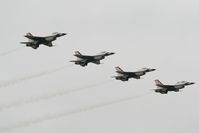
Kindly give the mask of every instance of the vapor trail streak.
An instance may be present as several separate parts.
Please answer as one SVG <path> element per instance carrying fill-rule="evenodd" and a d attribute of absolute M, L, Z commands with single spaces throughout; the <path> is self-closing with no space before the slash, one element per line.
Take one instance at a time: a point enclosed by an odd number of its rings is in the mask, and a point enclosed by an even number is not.
<path fill-rule="evenodd" d="M 34 119 L 28 121 L 20 122 L 17 124 L 13 125 L 0 129 L 0 132 L 4 132 L 19 128 L 23 128 L 27 127 L 44 122 L 50 120 L 54 120 L 59 119 L 63 117 L 74 115 L 80 113 L 87 112 L 85 111 L 90 111 L 96 109 L 102 108 L 107 106 L 120 103 L 125 102 L 132 100 L 134 100 L 145 96 L 151 93 L 146 93 L 144 94 L 139 95 L 135 96 L 132 96 L 128 97 L 115 100 L 110 101 L 97 104 L 85 107 L 84 107 L 77 109 L 69 111 L 61 112 L 63 113 L 52 114 L 46 115 L 46 116 Z"/>
<path fill-rule="evenodd" d="M 46 75 L 53 73 L 54 73 L 61 70 L 66 68 L 68 66 L 63 66 L 61 67 L 60 67 L 53 69 L 45 71 L 38 73 L 23 77 L 17 79 L 9 80 L 11 81 L 6 81 L 2 83 L 0 83 L 0 88 L 1 88 L 17 84 L 25 81 L 40 77 Z"/>
<path fill-rule="evenodd" d="M 93 84 L 81 87 L 79 87 L 74 89 L 64 90 L 64 89 L 57 91 L 59 92 L 50 93 L 43 95 L 35 97 L 31 97 L 27 99 L 19 101 L 17 101 L 13 103 L 2 105 L 0 107 L 0 111 L 6 110 L 7 109 L 19 107 L 23 106 L 27 104 L 30 104 L 43 101 L 57 97 L 66 95 L 71 93 L 80 91 L 96 87 L 104 85 L 111 82 L 112 81 L 114 80 L 107 80 Z"/>
<path fill-rule="evenodd" d="M 25 47 L 19 47 L 21 48 L 17 48 L 9 50 L 5 52 L 0 53 L 0 56 L 4 56 L 9 54 L 12 53 L 13 53 L 22 49 L 23 48 Z"/>

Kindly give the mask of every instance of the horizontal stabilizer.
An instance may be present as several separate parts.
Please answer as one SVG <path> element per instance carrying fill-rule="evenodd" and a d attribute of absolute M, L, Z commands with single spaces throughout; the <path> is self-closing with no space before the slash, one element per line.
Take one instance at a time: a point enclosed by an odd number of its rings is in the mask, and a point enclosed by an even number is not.
<path fill-rule="evenodd" d="M 68 62 L 79 62 L 76 60 L 71 60 Z"/>
<path fill-rule="evenodd" d="M 22 44 L 33 44 L 30 42 L 19 42 Z"/>

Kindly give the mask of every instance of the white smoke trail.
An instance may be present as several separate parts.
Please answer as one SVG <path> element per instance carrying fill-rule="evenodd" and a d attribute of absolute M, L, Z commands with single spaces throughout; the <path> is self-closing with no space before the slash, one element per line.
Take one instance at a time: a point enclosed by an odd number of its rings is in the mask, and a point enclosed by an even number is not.
<path fill-rule="evenodd" d="M 22 49 L 23 48 L 25 47 L 20 47 L 18 48 L 12 49 L 2 53 L 0 53 L 0 56 L 4 56 L 9 54 L 12 53 L 13 53 Z"/>
<path fill-rule="evenodd" d="M 1 88 L 17 84 L 25 81 L 40 77 L 46 75 L 57 72 L 58 71 L 65 69 L 67 66 L 61 66 L 63 67 L 59 67 L 54 69 L 48 70 L 38 73 L 26 76 L 16 79 L 10 80 L 11 81 L 6 81 L 2 83 L 0 83 L 0 88 Z"/>
<path fill-rule="evenodd" d="M 110 101 L 97 104 L 85 107 L 84 107 L 77 109 L 69 111 L 61 112 L 63 113 L 51 114 L 38 118 L 34 119 L 28 121 L 20 122 L 17 124 L 13 125 L 3 128 L 0 129 L 0 132 L 4 132 L 19 128 L 23 128 L 27 127 L 44 122 L 50 120 L 54 120 L 59 119 L 63 117 L 74 115 L 80 113 L 87 112 L 85 111 L 90 111 L 96 109 L 105 107 L 111 105 L 120 103 L 125 102 L 132 100 L 134 100 L 145 96 L 151 93 L 147 93 L 139 95 L 135 96 L 132 96 L 128 97 L 115 100 Z"/>
<path fill-rule="evenodd" d="M 7 109 L 19 107 L 23 106 L 27 104 L 30 104 L 43 101 L 57 97 L 66 95 L 71 93 L 80 91 L 96 87 L 104 85 L 108 83 L 112 83 L 110 82 L 114 80 L 106 80 L 104 81 L 93 84 L 85 86 L 67 90 L 63 89 L 53 93 L 50 93 L 43 95 L 35 97 L 29 97 L 28 99 L 20 100 L 22 101 L 17 101 L 13 103 L 2 105 L 0 107 L 0 111 L 6 110 Z"/>

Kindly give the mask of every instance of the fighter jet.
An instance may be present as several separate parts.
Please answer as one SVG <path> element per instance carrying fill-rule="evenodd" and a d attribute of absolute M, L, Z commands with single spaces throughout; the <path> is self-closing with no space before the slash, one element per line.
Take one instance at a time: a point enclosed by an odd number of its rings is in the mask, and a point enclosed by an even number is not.
<path fill-rule="evenodd" d="M 36 49 L 38 48 L 40 44 L 47 45 L 45 46 L 51 47 L 53 46 L 52 41 L 54 41 L 59 37 L 66 35 L 66 33 L 60 33 L 56 32 L 52 34 L 53 35 L 42 37 L 38 36 L 34 36 L 30 33 L 28 33 L 24 36 L 30 40 L 27 42 L 21 42 L 21 44 L 26 44 L 27 47 L 33 47 L 31 48 Z"/>
<path fill-rule="evenodd" d="M 72 60 L 69 62 L 74 62 L 74 63 L 83 67 L 88 65 L 88 63 L 101 64 L 100 60 L 104 59 L 107 55 L 108 56 L 115 54 L 116 53 L 110 52 L 102 52 L 99 54 L 93 56 L 87 55 L 82 55 L 79 51 L 75 51 L 74 57 L 75 55 L 77 58 L 77 60 Z"/>
<path fill-rule="evenodd" d="M 113 78 L 117 79 L 115 80 L 128 81 L 130 77 L 131 78 L 140 79 L 142 75 L 143 76 L 144 75 L 148 72 L 155 71 L 156 69 L 147 68 L 143 68 L 135 72 L 129 72 L 123 71 L 120 67 L 115 67 L 116 71 L 116 72 L 118 75 L 117 76 L 113 76 Z"/>
<path fill-rule="evenodd" d="M 155 80 L 155 81 L 157 88 L 156 90 L 155 88 L 155 92 L 163 94 L 167 94 L 169 90 L 170 91 L 179 92 L 179 90 L 184 88 L 186 86 L 191 85 L 196 83 L 192 82 L 189 82 L 185 81 L 177 82 L 176 84 L 172 85 L 166 85 L 162 84 L 159 80 Z"/>

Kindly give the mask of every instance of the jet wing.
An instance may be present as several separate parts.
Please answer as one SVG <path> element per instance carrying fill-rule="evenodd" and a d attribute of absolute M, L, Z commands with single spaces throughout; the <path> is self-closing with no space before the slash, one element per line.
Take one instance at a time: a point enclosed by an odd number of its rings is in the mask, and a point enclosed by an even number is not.
<path fill-rule="evenodd" d="M 49 37 L 45 37 L 43 38 L 47 41 L 56 40 L 56 37 L 52 36 L 47 36 Z"/>
<path fill-rule="evenodd" d="M 34 49 L 37 49 L 39 47 L 39 43 L 38 45 L 37 41 L 32 41 L 34 42 L 19 42 L 22 44 L 26 44 L 26 46 L 31 47 Z"/>
<path fill-rule="evenodd" d="M 117 71 L 117 76 L 124 77 L 128 77 L 128 75 L 124 73 L 118 73 Z"/>
<path fill-rule="evenodd" d="M 38 45 L 31 45 L 30 47 L 34 48 L 32 49 L 36 49 L 40 46 Z"/>
<path fill-rule="evenodd" d="M 144 73 L 143 71 L 139 71 L 135 72 L 131 72 L 138 76 L 141 75 L 145 74 Z"/>
<path fill-rule="evenodd" d="M 95 61 L 92 62 L 96 64 L 101 64 L 100 60 L 97 60 Z"/>
<path fill-rule="evenodd" d="M 47 42 L 49 43 L 45 43 L 43 44 L 49 47 L 52 47 L 53 46 L 52 42 Z"/>
<path fill-rule="evenodd" d="M 76 60 L 72 60 L 69 62 L 74 62 L 74 63 L 82 66 L 86 66 L 88 64 L 88 60 L 83 59 L 80 59 Z"/>
<path fill-rule="evenodd" d="M 167 88 L 162 87 L 158 87 L 156 90 L 155 88 L 156 92 L 159 92 L 163 94 L 167 94 L 168 90 Z"/>
<path fill-rule="evenodd" d="M 79 58 L 76 60 L 71 60 L 70 62 L 83 63 L 85 63 L 89 60 Z"/>
<path fill-rule="evenodd" d="M 117 72 L 117 76 L 115 76 L 115 77 L 127 79 L 129 76 L 128 72 L 123 72 L 115 71 Z"/>

